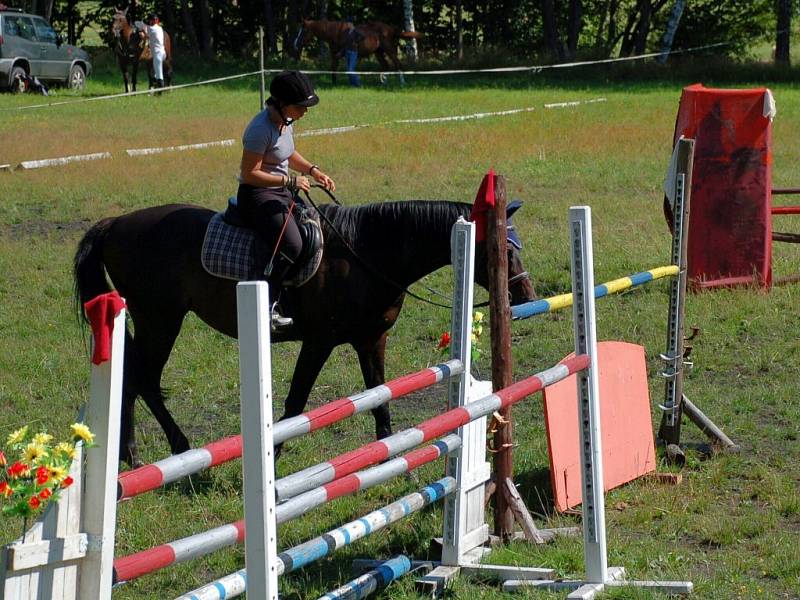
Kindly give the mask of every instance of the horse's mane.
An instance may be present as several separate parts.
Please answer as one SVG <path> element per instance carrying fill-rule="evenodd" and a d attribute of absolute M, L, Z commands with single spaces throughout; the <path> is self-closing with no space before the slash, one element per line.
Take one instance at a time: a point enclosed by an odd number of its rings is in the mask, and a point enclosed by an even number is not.
<path fill-rule="evenodd" d="M 407 201 L 392 201 L 349 207 L 330 205 L 324 205 L 319 208 L 351 246 L 357 247 L 371 238 L 391 236 L 395 232 L 407 231 L 428 232 L 449 232 L 456 220 L 461 216 L 468 216 L 471 209 L 470 204 L 447 201 L 432 201 L 411 200 Z M 336 236 L 325 223 L 327 240 L 331 235 Z"/>

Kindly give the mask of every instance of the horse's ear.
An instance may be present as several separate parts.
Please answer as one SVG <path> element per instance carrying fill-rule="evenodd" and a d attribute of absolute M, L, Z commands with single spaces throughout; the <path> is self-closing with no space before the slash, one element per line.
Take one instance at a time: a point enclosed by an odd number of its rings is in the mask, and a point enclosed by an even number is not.
<path fill-rule="evenodd" d="M 512 222 L 512 216 L 518 209 L 522 207 L 522 201 L 515 199 L 506 205 L 507 233 L 507 242 L 517 248 L 517 250 L 522 250 L 522 242 L 517 233 L 515 227 Z"/>

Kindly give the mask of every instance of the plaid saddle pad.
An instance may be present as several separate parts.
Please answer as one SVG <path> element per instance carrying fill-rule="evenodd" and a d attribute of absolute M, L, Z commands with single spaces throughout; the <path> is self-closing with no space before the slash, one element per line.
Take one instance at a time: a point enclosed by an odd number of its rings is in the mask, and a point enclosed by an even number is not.
<path fill-rule="evenodd" d="M 251 229 L 234 226 L 225 221 L 222 213 L 217 213 L 212 217 L 207 228 L 201 251 L 201 263 L 206 271 L 214 276 L 240 281 L 264 279 L 263 271 L 269 256 L 265 251 L 264 245 L 259 242 Z M 293 270 L 282 284 L 287 287 L 298 287 L 304 284 L 316 273 L 323 255 L 323 243 L 302 265 Z M 300 221 L 300 231 L 306 245 L 310 228 L 317 228 L 320 240 L 322 236 L 318 216 L 315 211 L 305 211 Z"/>

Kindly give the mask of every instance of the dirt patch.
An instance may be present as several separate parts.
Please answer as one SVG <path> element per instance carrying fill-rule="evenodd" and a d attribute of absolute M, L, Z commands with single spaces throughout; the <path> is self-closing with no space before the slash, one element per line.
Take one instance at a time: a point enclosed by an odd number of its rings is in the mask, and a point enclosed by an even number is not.
<path fill-rule="evenodd" d="M 93 222 L 87 219 L 69 222 L 54 222 L 42 220 L 28 221 L 7 225 L 0 225 L 0 237 L 5 237 L 15 240 L 27 239 L 41 237 L 54 237 L 60 239 L 71 237 L 77 232 L 86 232 Z"/>

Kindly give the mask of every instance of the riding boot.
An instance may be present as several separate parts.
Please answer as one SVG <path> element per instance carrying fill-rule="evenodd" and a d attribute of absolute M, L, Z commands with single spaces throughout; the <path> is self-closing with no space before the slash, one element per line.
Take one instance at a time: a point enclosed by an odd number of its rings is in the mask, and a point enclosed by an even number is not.
<path fill-rule="evenodd" d="M 287 273 L 293 265 L 293 262 L 281 253 L 278 253 L 267 266 L 264 273 L 270 288 L 270 297 L 275 299 L 271 307 L 271 330 L 276 331 L 293 325 L 293 318 L 282 316 L 279 305 L 280 299 L 281 285 Z"/>

